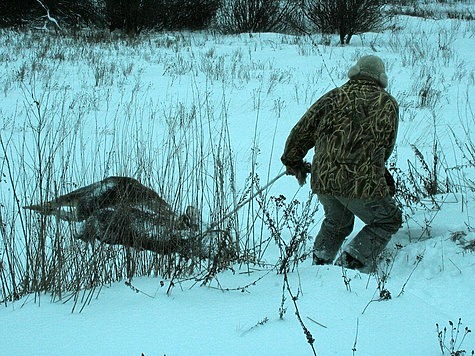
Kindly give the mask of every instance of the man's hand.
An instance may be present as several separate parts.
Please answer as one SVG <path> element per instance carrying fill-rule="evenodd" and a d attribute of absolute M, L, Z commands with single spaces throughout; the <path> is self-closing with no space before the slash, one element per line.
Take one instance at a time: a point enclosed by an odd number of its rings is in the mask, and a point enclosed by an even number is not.
<path fill-rule="evenodd" d="M 296 167 L 286 166 L 286 174 L 289 175 L 296 176 L 298 173 L 298 169 L 294 168 Z"/>
<path fill-rule="evenodd" d="M 296 177 L 300 186 L 303 186 L 306 182 L 307 174 L 311 172 L 311 163 L 302 161 L 300 164 L 293 166 L 286 166 L 286 174 L 288 175 L 292 175 Z"/>
<path fill-rule="evenodd" d="M 386 167 L 385 170 L 385 179 L 389 189 L 389 193 L 392 198 L 395 195 L 396 191 L 396 186 L 395 181 L 389 170 Z"/>

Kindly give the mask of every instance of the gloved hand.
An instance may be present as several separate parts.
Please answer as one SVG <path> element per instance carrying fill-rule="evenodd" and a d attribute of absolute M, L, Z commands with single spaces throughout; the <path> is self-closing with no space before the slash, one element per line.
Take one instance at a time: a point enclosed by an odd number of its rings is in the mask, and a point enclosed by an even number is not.
<path fill-rule="evenodd" d="M 389 189 L 390 196 L 392 197 L 394 196 L 396 192 L 396 188 L 395 181 L 393 177 L 387 168 L 385 168 L 385 178 L 387 185 Z"/>
<path fill-rule="evenodd" d="M 303 186 L 306 182 L 307 174 L 311 172 L 311 164 L 308 162 L 303 161 L 297 165 L 287 166 L 286 167 L 286 174 L 288 175 L 292 175 L 296 177 L 300 186 Z"/>

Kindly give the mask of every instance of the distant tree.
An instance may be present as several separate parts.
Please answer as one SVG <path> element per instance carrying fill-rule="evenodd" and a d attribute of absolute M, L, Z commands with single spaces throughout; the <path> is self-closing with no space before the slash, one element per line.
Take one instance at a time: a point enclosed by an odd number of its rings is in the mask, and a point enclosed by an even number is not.
<path fill-rule="evenodd" d="M 36 0 L 22 0 L 21 2 L 17 0 L 0 0 L 0 27 L 6 27 L 23 25 L 30 20 L 32 11 L 36 4 Z"/>
<path fill-rule="evenodd" d="M 50 11 L 51 15 L 60 20 L 63 25 L 76 26 L 80 24 L 90 25 L 93 24 L 100 24 L 104 22 L 103 15 L 97 1 L 95 0 L 40 0 Z"/>
<path fill-rule="evenodd" d="M 106 19 L 109 24 L 109 28 L 112 32 L 117 29 L 126 31 L 128 33 L 138 33 L 142 28 L 142 24 L 141 17 L 144 13 L 144 3 L 148 2 L 147 0 L 143 1 L 139 0 L 105 0 Z"/>
<path fill-rule="evenodd" d="M 291 14 L 298 6 L 298 2 L 294 0 L 223 0 L 223 4 L 218 13 L 217 22 L 218 29 L 224 33 L 264 32 L 279 32 L 286 28 L 287 22 Z"/>
<path fill-rule="evenodd" d="M 207 28 L 215 16 L 221 0 L 184 0 L 180 1 L 174 0 L 106 0 L 106 11 L 110 30 L 120 29 L 130 33 L 138 33 L 144 29 L 155 29 L 178 30 L 186 29 L 191 30 L 197 30 Z"/>
<path fill-rule="evenodd" d="M 183 29 L 192 30 L 199 30 L 208 28 L 211 22 L 215 19 L 217 11 L 221 2 L 220 0 L 183 0 L 179 1 L 173 0 L 155 0 L 159 12 L 156 17 L 158 21 L 157 26 L 167 30 L 179 30 Z"/>
<path fill-rule="evenodd" d="M 66 27 L 67 26 L 73 26 L 82 23 L 90 25 L 91 23 L 98 24 L 103 22 L 103 16 L 96 0 L 24 0 L 20 1 L 16 0 L 0 0 L 0 26 L 5 27 L 24 25 L 31 23 L 37 23 L 39 20 L 48 22 L 47 15 L 48 11 L 50 16 Z"/>
<path fill-rule="evenodd" d="M 340 44 L 349 44 L 353 35 L 361 33 L 380 30 L 386 19 L 383 9 L 388 0 L 303 0 L 303 12 L 306 18 L 323 33 L 327 34 L 336 33 L 340 35 Z"/>

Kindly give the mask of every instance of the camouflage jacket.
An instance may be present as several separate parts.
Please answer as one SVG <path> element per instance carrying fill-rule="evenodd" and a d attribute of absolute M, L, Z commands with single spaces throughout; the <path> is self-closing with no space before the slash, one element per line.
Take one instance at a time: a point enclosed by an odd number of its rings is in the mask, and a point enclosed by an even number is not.
<path fill-rule="evenodd" d="M 370 78 L 360 77 L 351 80 L 342 86 L 330 91 L 313 104 L 292 130 L 287 140 L 284 152 L 281 159 L 285 166 L 299 167 L 310 148 L 314 147 L 314 155 L 312 163 L 311 188 L 314 193 L 362 199 L 374 198 L 386 196 L 389 192 L 384 176 L 385 164 L 394 148 L 398 124 L 398 105 L 395 99 Z"/>

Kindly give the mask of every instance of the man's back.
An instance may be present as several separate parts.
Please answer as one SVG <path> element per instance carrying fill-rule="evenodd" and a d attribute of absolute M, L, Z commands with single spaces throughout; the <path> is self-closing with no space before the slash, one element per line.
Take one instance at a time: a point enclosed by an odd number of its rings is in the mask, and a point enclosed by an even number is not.
<path fill-rule="evenodd" d="M 312 175 L 312 188 L 316 193 L 331 194 L 354 198 L 365 198 L 387 195 L 387 186 L 384 177 L 385 162 L 389 157 L 394 147 L 397 129 L 398 117 L 398 107 L 395 100 L 372 80 L 362 78 L 349 81 L 341 87 L 331 91 L 319 100 L 314 107 L 314 120 L 319 121 L 314 130 L 315 152 L 312 166 L 316 174 Z"/>

